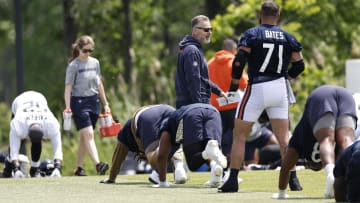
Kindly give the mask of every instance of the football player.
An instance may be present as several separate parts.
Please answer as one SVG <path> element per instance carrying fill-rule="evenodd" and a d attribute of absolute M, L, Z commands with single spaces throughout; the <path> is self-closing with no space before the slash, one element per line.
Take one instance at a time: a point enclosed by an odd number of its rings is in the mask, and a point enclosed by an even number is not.
<path fill-rule="evenodd" d="M 340 155 L 346 147 L 353 143 L 354 139 L 354 130 L 356 126 L 357 118 L 355 110 L 355 103 L 351 93 L 346 89 L 342 87 L 329 85 L 324 85 L 313 90 L 307 99 L 302 117 L 295 128 L 293 135 L 290 140 L 289 145 L 282 163 L 279 180 L 279 192 L 274 194 L 274 198 L 286 198 L 285 191 L 290 169 L 294 166 L 299 158 L 303 158 L 308 162 L 307 166 L 314 170 L 319 170 L 324 167 L 327 176 L 324 198 L 333 198 L 333 187 L 334 179 L 333 172 L 336 156 Z M 337 153 L 335 153 L 335 143 L 337 148 Z"/>
<path fill-rule="evenodd" d="M 118 142 L 112 158 L 112 165 L 110 171 L 109 178 L 108 178 L 99 182 L 102 183 L 115 183 L 116 178 L 119 173 L 121 166 L 129 151 L 136 152 L 139 159 L 147 159 L 153 169 L 157 168 L 157 161 L 159 141 L 159 134 L 162 121 L 168 117 L 175 109 L 168 105 L 160 104 L 158 105 L 152 105 L 139 108 L 134 114 L 125 124 L 118 135 Z M 183 162 L 182 150 L 178 150 L 172 158 L 172 161 L 174 165 L 175 183 L 181 184 L 186 182 L 187 177 Z M 149 178 L 149 181 L 155 184 L 159 184 L 159 178 L 156 170 L 153 171 Z"/>
<path fill-rule="evenodd" d="M 47 104 L 47 100 L 41 93 L 33 91 L 26 91 L 16 97 L 12 104 L 12 112 L 14 116 L 10 124 L 10 133 L 9 137 L 10 143 L 10 162 L 12 163 L 11 168 L 13 177 L 18 178 L 22 178 L 26 175 L 20 170 L 19 159 L 19 153 L 22 139 L 30 139 L 31 143 L 31 160 L 30 177 L 41 177 L 39 168 L 40 164 L 40 158 L 42 150 L 42 141 L 50 139 L 53 151 L 55 169 L 50 176 L 57 177 L 61 177 L 62 160 L 63 158 L 61 136 L 59 123 L 50 110 Z"/>
<path fill-rule="evenodd" d="M 334 194 L 336 202 L 360 202 L 360 195 L 359 191 L 360 185 L 360 141 L 356 141 L 351 145 L 347 148 L 344 151 L 336 162 L 335 164 L 334 173 L 335 180 L 334 181 Z"/>
<path fill-rule="evenodd" d="M 165 120 L 161 128 L 158 162 L 158 169 L 160 182 L 158 186 L 161 187 L 168 187 L 171 185 L 166 180 L 167 159 L 173 155 L 172 148 L 182 145 L 188 167 L 191 171 L 195 171 L 205 163 L 209 164 L 211 169 L 210 174 L 210 179 L 207 183 L 207 186 L 212 187 L 217 187 L 221 182 L 223 170 L 227 165 L 227 159 L 222 153 L 219 144 L 221 140 L 222 131 L 220 114 L 216 108 L 209 104 L 196 103 L 181 107 L 171 114 L 168 119 Z"/>
<path fill-rule="evenodd" d="M 232 79 L 229 91 L 237 91 L 239 85 L 239 81 L 246 64 L 248 64 L 247 70 L 249 78 L 249 83 L 242 100 L 238 107 L 235 118 L 235 124 L 231 154 L 230 173 L 230 177 L 219 190 L 219 192 L 238 192 L 238 173 L 244 158 L 246 140 L 250 132 L 253 125 L 259 117 L 261 113 L 265 110 L 269 117 L 272 129 L 279 143 L 282 157 L 283 157 L 289 140 L 288 125 L 288 104 L 293 102 L 293 98 L 289 97 L 292 93 L 289 84 L 286 79 L 295 78 L 304 70 L 304 64 L 301 52 L 302 48 L 301 44 L 291 35 L 277 26 L 278 21 L 280 18 L 280 8 L 274 1 L 266 1 L 262 4 L 260 13 L 261 25 L 249 29 L 245 32 L 240 40 L 239 45 L 238 52 L 233 62 L 232 71 Z M 290 186 L 292 190 L 303 190 L 297 180 L 295 170 L 291 173 L 295 175 L 295 182 L 289 182 Z M 291 62 L 291 69 L 287 68 Z"/>

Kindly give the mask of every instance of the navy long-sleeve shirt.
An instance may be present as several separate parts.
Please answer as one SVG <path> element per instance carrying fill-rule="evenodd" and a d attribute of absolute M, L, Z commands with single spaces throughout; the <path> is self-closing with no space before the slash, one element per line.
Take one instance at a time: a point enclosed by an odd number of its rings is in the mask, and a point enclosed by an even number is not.
<path fill-rule="evenodd" d="M 207 62 L 204 55 L 201 45 L 196 39 L 191 36 L 187 35 L 179 43 L 179 49 L 175 83 L 176 99 L 176 108 L 180 108 L 182 106 L 195 103 L 203 103 L 210 104 L 210 100 L 211 92 L 215 94 L 220 95 L 221 89 L 215 84 L 210 81 L 209 78 Z"/>

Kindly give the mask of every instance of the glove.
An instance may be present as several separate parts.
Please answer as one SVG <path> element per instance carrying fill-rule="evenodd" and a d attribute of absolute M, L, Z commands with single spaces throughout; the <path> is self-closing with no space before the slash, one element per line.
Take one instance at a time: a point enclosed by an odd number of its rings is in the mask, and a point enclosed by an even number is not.
<path fill-rule="evenodd" d="M 286 190 L 279 190 L 279 192 L 272 195 L 272 198 L 275 199 L 285 199 L 289 197 L 286 193 Z"/>
<path fill-rule="evenodd" d="M 57 168 L 55 168 L 51 174 L 50 177 L 59 178 L 61 177 L 61 173 L 59 169 Z"/>
<path fill-rule="evenodd" d="M 16 168 L 14 169 L 14 173 L 13 177 L 16 178 L 25 178 L 25 177 L 24 173 L 19 169 L 21 168 Z"/>
<path fill-rule="evenodd" d="M 115 181 L 108 179 L 103 179 L 105 180 L 101 180 L 100 183 L 109 184 L 114 184 L 115 182 Z"/>

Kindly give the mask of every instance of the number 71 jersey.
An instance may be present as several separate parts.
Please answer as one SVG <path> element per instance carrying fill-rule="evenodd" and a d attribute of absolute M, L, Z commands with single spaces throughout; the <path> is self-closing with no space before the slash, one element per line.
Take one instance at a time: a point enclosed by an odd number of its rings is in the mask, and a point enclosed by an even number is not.
<path fill-rule="evenodd" d="M 253 28 L 248 29 L 243 35 L 239 42 L 239 46 L 251 48 L 251 52 L 248 58 L 248 74 L 250 80 L 257 76 L 286 76 L 292 53 L 295 52 L 300 52 L 302 48 L 301 44 L 291 35 L 283 30 L 279 27 L 274 25 L 268 25 L 264 24 Z"/>

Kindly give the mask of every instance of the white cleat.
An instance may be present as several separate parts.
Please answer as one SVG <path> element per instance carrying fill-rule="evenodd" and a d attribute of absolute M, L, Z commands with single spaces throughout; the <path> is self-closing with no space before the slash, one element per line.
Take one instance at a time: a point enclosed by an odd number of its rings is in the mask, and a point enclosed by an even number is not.
<path fill-rule="evenodd" d="M 158 173 L 154 170 L 153 170 L 148 179 L 151 183 L 155 184 L 159 184 L 159 182 L 160 182 Z"/>
<path fill-rule="evenodd" d="M 219 187 L 221 183 L 222 179 L 223 168 L 220 165 L 216 164 L 211 168 L 210 176 L 210 180 L 205 183 L 205 186 L 208 187 L 214 188 L 215 187 Z"/>
<path fill-rule="evenodd" d="M 202 153 L 203 158 L 207 160 L 208 159 L 210 159 L 216 161 L 222 168 L 226 168 L 227 164 L 227 160 L 225 156 L 222 153 L 219 148 L 219 144 L 218 144 L 217 140 L 209 140 L 205 148 L 205 149 Z"/>
<path fill-rule="evenodd" d="M 175 169 L 174 174 L 175 184 L 184 184 L 187 180 L 187 175 L 185 169 L 183 167 L 179 167 Z"/>

